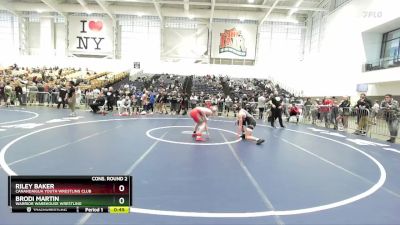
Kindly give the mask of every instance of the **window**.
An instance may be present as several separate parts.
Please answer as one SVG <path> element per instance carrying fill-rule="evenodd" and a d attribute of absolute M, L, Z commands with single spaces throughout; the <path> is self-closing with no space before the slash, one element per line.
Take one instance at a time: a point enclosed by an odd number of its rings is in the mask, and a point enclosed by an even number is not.
<path fill-rule="evenodd" d="M 350 1 L 351 0 L 334 0 L 334 9 L 335 9 Z"/>
<path fill-rule="evenodd" d="M 400 29 L 393 31 L 388 33 L 388 35 L 387 39 L 390 40 L 397 39 L 395 38 L 400 38 Z"/>
<path fill-rule="evenodd" d="M 138 60 L 155 59 L 159 59 L 160 55 L 160 22 L 158 17 L 144 16 L 143 17 L 122 15 L 117 18 L 119 18 L 119 24 L 121 27 L 121 50 L 120 54 L 122 59 Z"/>
<path fill-rule="evenodd" d="M 18 45 L 18 22 L 16 17 L 12 14 L 6 11 L 1 11 L 0 9 L 0 49 L 1 49 L 3 53 L 17 53 Z"/>
<path fill-rule="evenodd" d="M 260 63 L 273 60 L 283 61 L 292 60 L 298 60 L 303 58 L 304 41 L 305 25 L 304 23 L 295 24 L 291 23 L 283 22 L 266 22 L 260 27 L 260 31 L 257 56 Z"/>
<path fill-rule="evenodd" d="M 394 66 L 400 66 L 400 55 L 399 57 L 400 49 L 400 28 L 395 30 L 394 30 L 384 34 L 383 37 L 382 47 L 381 54 L 381 66 L 384 68 Z"/>
<path fill-rule="evenodd" d="M 305 49 L 305 54 L 309 54 L 318 53 L 320 50 L 320 46 L 322 46 L 324 39 L 325 31 L 326 27 L 327 19 L 329 15 L 329 11 L 325 11 L 327 12 L 315 12 L 310 16 L 306 22 L 307 28 L 306 34 Z M 318 7 L 328 10 L 330 5 L 330 1 L 326 0 L 322 1 L 321 1 Z"/>

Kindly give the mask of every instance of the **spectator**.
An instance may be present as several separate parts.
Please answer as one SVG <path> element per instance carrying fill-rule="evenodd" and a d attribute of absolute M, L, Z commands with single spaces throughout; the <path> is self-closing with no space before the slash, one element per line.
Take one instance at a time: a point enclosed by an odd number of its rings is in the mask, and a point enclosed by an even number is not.
<path fill-rule="evenodd" d="M 326 129 L 327 128 L 329 128 L 331 119 L 330 120 L 330 116 L 331 108 L 333 103 L 332 100 L 328 99 L 329 98 L 324 97 L 322 101 L 322 106 L 321 104 L 319 109 L 320 115 L 321 122 L 323 120 L 324 120 Z"/>
<path fill-rule="evenodd" d="M 388 125 L 390 135 L 390 139 L 386 140 L 391 143 L 395 143 L 396 139 L 398 135 L 399 124 L 400 110 L 398 101 L 394 100 L 391 94 L 386 94 L 384 99 L 381 104 L 381 107 L 384 112 L 385 119 Z"/>
<path fill-rule="evenodd" d="M 91 107 L 93 113 L 97 113 L 100 109 L 101 106 L 104 106 L 105 102 L 105 98 L 103 92 L 100 92 L 100 93 L 92 104 L 88 105 Z"/>
<path fill-rule="evenodd" d="M 97 98 L 100 94 L 101 90 L 100 92 L 100 89 L 96 88 L 93 90 L 93 98 L 96 99 L 97 99 Z"/>
<path fill-rule="evenodd" d="M 216 106 L 218 104 L 218 100 L 216 96 L 214 94 L 211 98 L 211 106 Z"/>
<path fill-rule="evenodd" d="M 38 91 L 38 88 L 37 88 L 35 83 L 31 82 L 30 83 L 30 84 L 28 88 L 29 92 L 29 100 L 28 100 L 31 105 L 34 103 L 36 103 L 36 99 Z"/>
<path fill-rule="evenodd" d="M 22 88 L 22 98 L 21 98 L 22 100 L 21 105 L 26 105 L 27 101 L 27 86 L 26 84 L 28 83 L 23 83 Z"/>
<path fill-rule="evenodd" d="M 262 120 L 263 118 L 263 116 L 265 108 L 266 98 L 262 95 L 261 94 L 258 98 L 258 103 L 259 115 L 259 119 Z"/>
<path fill-rule="evenodd" d="M 156 95 L 152 92 L 150 92 L 149 102 L 148 104 L 148 108 L 149 112 L 151 109 L 152 114 L 154 111 L 154 107 L 156 99 Z"/>
<path fill-rule="evenodd" d="M 149 109 L 148 108 L 149 100 L 148 102 L 149 93 L 148 91 L 144 91 L 143 95 L 141 96 L 141 100 L 143 108 L 143 112 L 146 112 L 147 113 Z"/>
<path fill-rule="evenodd" d="M 192 109 L 196 108 L 197 104 L 198 98 L 193 92 L 190 98 L 191 107 Z"/>
<path fill-rule="evenodd" d="M 126 95 L 121 101 L 118 108 L 119 112 L 119 115 L 123 115 L 121 114 L 126 113 L 129 115 L 133 114 L 132 113 L 131 108 L 131 101 L 128 95 Z"/>
<path fill-rule="evenodd" d="M 57 91 L 59 92 L 58 99 L 58 103 L 57 107 L 59 110 L 61 103 L 63 106 L 64 109 L 66 104 L 66 99 L 67 89 L 63 86 L 65 85 L 61 85 L 59 90 Z"/>
<path fill-rule="evenodd" d="M 12 96 L 13 92 L 12 94 L 13 89 L 10 84 L 10 82 L 7 82 L 5 87 L 4 88 L 5 102 L 7 107 L 11 105 L 12 103 Z"/>
<path fill-rule="evenodd" d="M 314 126 L 319 118 L 319 111 L 320 103 L 319 99 L 316 99 L 313 103 L 313 105 L 311 107 L 310 112 L 311 110 L 312 123 Z"/>
<path fill-rule="evenodd" d="M 39 80 L 39 82 L 37 84 L 37 97 L 39 104 L 39 105 L 43 105 L 44 104 L 44 100 L 45 92 L 43 83 Z"/>
<path fill-rule="evenodd" d="M 162 98 L 162 93 L 159 92 L 156 97 L 156 101 L 155 99 L 156 103 L 155 102 L 156 106 L 155 104 L 156 108 L 155 106 L 156 109 L 156 113 L 162 113 L 162 106 L 161 108 L 162 104 L 161 100 Z"/>
<path fill-rule="evenodd" d="M 348 127 L 348 119 L 350 115 L 351 111 L 351 104 L 348 96 L 344 96 L 343 100 L 342 101 L 339 106 L 339 113 L 340 119 L 344 129 L 347 129 Z M 342 130 L 341 128 L 340 130 Z"/>
<path fill-rule="evenodd" d="M 225 109 L 227 113 L 226 116 L 228 117 L 231 107 L 232 109 L 233 103 L 233 102 L 230 96 L 228 94 L 225 100 Z"/>
<path fill-rule="evenodd" d="M 171 115 L 175 115 L 177 113 L 178 109 L 178 97 L 176 91 L 173 91 L 170 97 L 170 113 Z"/>
<path fill-rule="evenodd" d="M 366 135 L 368 123 L 368 118 L 372 104 L 370 100 L 368 99 L 364 93 L 363 92 L 360 96 L 360 98 L 357 102 L 356 108 L 358 115 L 358 127 L 354 134 L 359 135 L 359 134 L 364 135 Z"/>
<path fill-rule="evenodd" d="M 220 95 L 218 99 L 217 98 L 218 112 L 218 116 L 222 116 L 223 111 L 225 102 L 225 99 L 223 95 Z"/>
<path fill-rule="evenodd" d="M 339 112 L 339 106 L 337 100 L 333 100 L 333 103 L 331 109 L 331 121 L 334 125 L 334 130 L 338 130 L 339 121 L 338 120 L 340 115 Z"/>
<path fill-rule="evenodd" d="M 0 104 L 1 106 L 1 102 L 3 99 L 6 103 L 6 99 L 4 98 L 6 98 L 4 93 L 4 89 L 5 87 L 4 82 L 0 81 Z"/>
<path fill-rule="evenodd" d="M 304 102 L 303 114 L 304 118 L 308 120 L 310 120 L 311 116 L 311 107 L 312 105 L 311 98 L 307 98 L 305 104 Z"/>
<path fill-rule="evenodd" d="M 18 80 L 15 84 L 16 99 L 17 97 L 19 104 L 19 105 L 23 105 L 22 99 L 23 91 L 19 81 Z"/>
<path fill-rule="evenodd" d="M 189 98 L 186 94 L 183 94 L 183 95 L 180 100 L 180 108 L 178 114 L 179 114 L 182 109 L 183 111 L 182 115 L 186 115 L 188 110 Z"/>
<path fill-rule="evenodd" d="M 115 93 L 114 95 L 113 87 L 109 87 L 106 95 L 107 97 L 107 110 L 109 111 L 113 111 L 113 107 L 115 98 Z"/>
<path fill-rule="evenodd" d="M 372 107 L 371 112 L 372 121 L 374 125 L 376 125 L 377 117 L 377 116 L 379 112 L 380 106 L 378 101 L 377 99 Z"/>
<path fill-rule="evenodd" d="M 80 88 L 78 86 L 76 89 L 76 104 L 78 107 L 78 109 L 81 103 L 82 96 L 82 92 Z"/>
<path fill-rule="evenodd" d="M 162 112 L 165 112 L 165 114 L 168 114 L 166 106 L 168 101 L 168 97 L 166 93 L 162 93 L 161 104 L 161 108 Z"/>
<path fill-rule="evenodd" d="M 300 123 L 299 122 L 299 119 L 300 111 L 298 107 L 297 107 L 295 103 L 290 104 L 292 105 L 289 109 L 289 115 L 287 119 L 287 122 L 289 122 L 291 117 L 294 116 L 296 117 L 296 122 L 297 120 L 296 124 Z"/>
<path fill-rule="evenodd" d="M 69 81 L 69 86 L 67 92 L 67 99 L 68 105 L 71 111 L 70 117 L 71 116 L 76 116 L 75 110 L 76 100 L 76 95 L 75 90 L 74 83 L 73 81 Z"/>
<path fill-rule="evenodd" d="M 44 102 L 49 103 L 49 88 L 50 90 L 49 82 L 48 84 L 47 82 L 43 84 L 44 99 L 43 100 Z M 48 103 L 47 105 L 49 105 Z"/>
<path fill-rule="evenodd" d="M 132 112 L 133 113 L 135 112 L 135 108 L 137 104 L 137 99 L 136 94 L 132 94 L 131 97 Z M 136 113 L 139 113 L 139 110 L 137 109 Z"/>

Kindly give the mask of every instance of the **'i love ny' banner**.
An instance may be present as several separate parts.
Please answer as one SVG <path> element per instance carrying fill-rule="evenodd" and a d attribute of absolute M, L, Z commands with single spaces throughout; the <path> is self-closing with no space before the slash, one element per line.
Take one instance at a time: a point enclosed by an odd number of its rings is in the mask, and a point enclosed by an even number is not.
<path fill-rule="evenodd" d="M 104 17 L 92 17 L 70 16 L 68 22 L 68 39 L 69 43 L 68 48 L 70 53 L 75 54 L 102 55 L 112 55 L 113 49 L 113 24 L 110 18 Z"/>

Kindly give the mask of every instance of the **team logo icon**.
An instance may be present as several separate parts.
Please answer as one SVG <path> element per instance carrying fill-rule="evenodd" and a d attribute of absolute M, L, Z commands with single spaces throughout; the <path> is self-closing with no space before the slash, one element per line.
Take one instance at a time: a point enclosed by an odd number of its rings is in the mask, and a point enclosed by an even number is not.
<path fill-rule="evenodd" d="M 245 45 L 245 39 L 243 36 L 241 31 L 236 30 L 236 28 L 231 28 L 233 29 L 225 30 L 224 33 L 220 33 L 220 38 L 219 53 L 222 53 L 229 52 L 239 56 L 245 57 L 247 53 L 247 49 Z"/>

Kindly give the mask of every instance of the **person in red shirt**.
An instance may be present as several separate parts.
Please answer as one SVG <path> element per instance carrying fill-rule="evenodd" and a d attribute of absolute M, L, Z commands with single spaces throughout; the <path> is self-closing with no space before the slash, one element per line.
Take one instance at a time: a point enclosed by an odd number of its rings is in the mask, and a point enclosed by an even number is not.
<path fill-rule="evenodd" d="M 294 104 L 296 103 L 293 103 L 289 110 L 289 115 L 287 119 L 287 122 L 289 122 L 289 121 L 292 116 L 296 116 L 297 123 L 298 125 L 299 119 L 300 111 L 298 107 Z"/>
<path fill-rule="evenodd" d="M 193 119 L 196 124 L 192 136 L 196 137 L 196 141 L 204 141 L 203 137 L 202 139 L 202 134 L 204 131 L 208 131 L 208 127 L 207 123 L 208 119 L 207 117 L 214 115 L 216 111 L 216 107 L 204 108 L 206 107 L 196 107 L 190 112 L 189 116 Z"/>
<path fill-rule="evenodd" d="M 324 120 L 326 129 L 327 128 L 329 128 L 330 124 L 330 113 L 333 102 L 331 99 L 324 97 L 322 101 L 322 105 L 319 106 L 320 117 L 321 123 L 323 119 Z"/>

